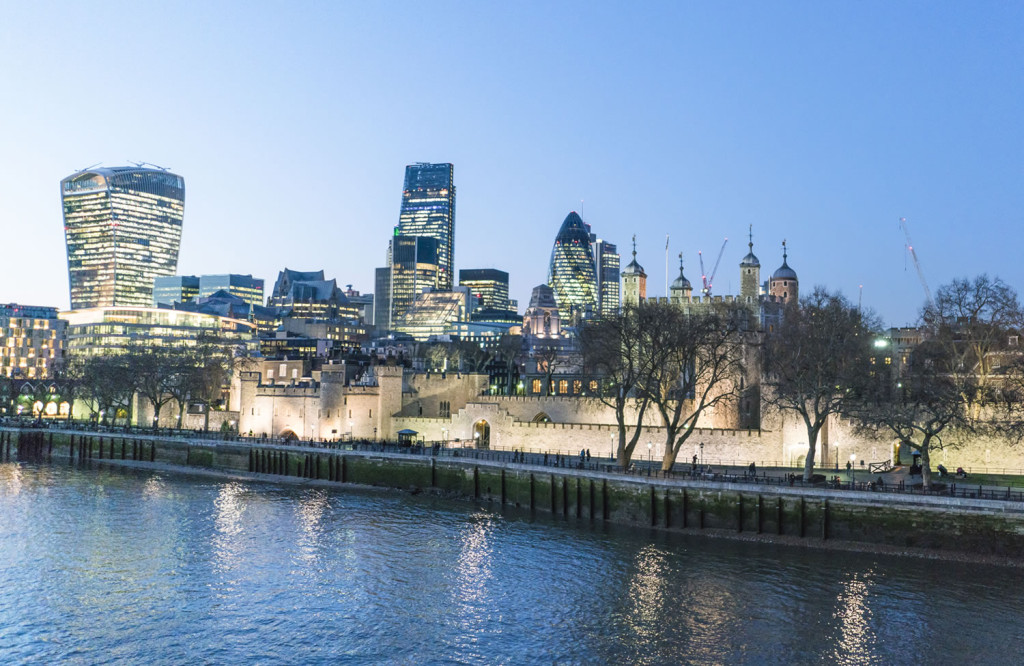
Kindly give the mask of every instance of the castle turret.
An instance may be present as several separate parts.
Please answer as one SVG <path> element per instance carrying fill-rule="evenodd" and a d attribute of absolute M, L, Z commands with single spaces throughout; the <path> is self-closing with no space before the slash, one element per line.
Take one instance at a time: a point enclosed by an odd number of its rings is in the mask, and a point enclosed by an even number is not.
<path fill-rule="evenodd" d="M 753 245 L 752 238 L 752 224 L 749 233 L 749 240 L 748 244 L 749 252 L 743 259 L 740 264 L 741 282 L 740 297 L 746 299 L 755 299 L 759 296 L 760 274 L 760 264 L 758 259 L 754 254 L 752 250 Z"/>
<path fill-rule="evenodd" d="M 670 287 L 670 298 L 689 299 L 692 293 L 692 286 L 689 280 L 684 276 L 683 269 L 683 253 L 679 254 L 680 263 L 679 270 L 679 275 L 673 282 Z"/>
<path fill-rule="evenodd" d="M 636 260 L 636 251 L 635 234 L 633 240 L 632 260 L 621 272 L 623 283 L 623 304 L 631 304 L 636 305 L 641 301 L 646 299 L 646 282 L 647 276 L 643 268 Z"/>
<path fill-rule="evenodd" d="M 793 269 L 787 264 L 787 256 L 786 243 L 784 239 L 782 246 L 783 246 L 783 264 L 774 272 L 769 281 L 769 293 L 778 298 L 785 303 L 793 302 L 798 300 L 798 280 L 797 275 Z"/>

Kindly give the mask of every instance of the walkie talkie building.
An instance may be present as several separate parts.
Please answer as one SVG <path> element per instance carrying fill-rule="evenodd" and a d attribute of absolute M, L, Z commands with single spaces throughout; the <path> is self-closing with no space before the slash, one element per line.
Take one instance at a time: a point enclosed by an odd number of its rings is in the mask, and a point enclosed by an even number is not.
<path fill-rule="evenodd" d="M 92 168 L 78 172 L 60 181 L 70 286 L 70 303 L 73 310 L 96 307 L 125 306 L 149 306 L 152 301 L 154 277 L 176 274 L 183 216 L 185 191 L 183 178 L 164 170 L 139 167 Z"/>

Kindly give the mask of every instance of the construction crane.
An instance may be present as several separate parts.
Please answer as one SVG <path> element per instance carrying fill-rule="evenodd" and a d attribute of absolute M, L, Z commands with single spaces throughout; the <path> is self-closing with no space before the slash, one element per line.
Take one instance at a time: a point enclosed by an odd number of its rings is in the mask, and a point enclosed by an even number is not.
<path fill-rule="evenodd" d="M 727 236 L 724 240 L 713 268 L 709 276 L 706 272 L 703 260 L 702 251 L 698 251 L 700 266 L 702 275 L 701 276 L 703 285 L 702 292 L 705 296 L 711 296 L 714 277 L 724 252 L 725 247 L 728 241 Z"/>
<path fill-rule="evenodd" d="M 909 252 L 911 256 L 922 286 L 925 293 L 928 305 L 934 309 L 935 303 L 919 262 L 918 258 L 914 249 L 905 218 L 901 217 L 899 220 L 900 226 L 905 235 L 906 241 L 906 248 Z"/>

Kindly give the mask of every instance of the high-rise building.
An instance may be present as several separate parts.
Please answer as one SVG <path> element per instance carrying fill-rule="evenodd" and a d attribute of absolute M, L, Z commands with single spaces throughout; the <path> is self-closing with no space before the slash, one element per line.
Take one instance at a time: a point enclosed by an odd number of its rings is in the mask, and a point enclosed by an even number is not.
<path fill-rule="evenodd" d="M 61 180 L 61 190 L 69 274 L 71 309 L 118 306 L 148 306 L 152 303 L 154 277 L 175 275 L 180 244 L 184 205 L 184 182 L 181 177 L 165 170 L 139 167 L 115 167 L 83 170 Z"/>
<path fill-rule="evenodd" d="M 497 269 L 460 269 L 459 274 L 459 285 L 468 288 L 476 300 L 475 311 L 487 309 L 498 310 L 510 310 L 508 273 Z"/>
<path fill-rule="evenodd" d="M 404 319 L 406 312 L 412 307 L 417 295 L 427 290 L 434 290 L 440 270 L 440 243 L 433 237 L 394 236 L 392 240 L 389 303 L 390 314 L 388 324 L 378 322 L 378 327 L 385 327 L 390 330 Z"/>
<path fill-rule="evenodd" d="M 172 305 L 176 303 L 190 303 L 200 294 L 200 278 L 196 276 L 187 276 L 175 275 L 173 276 L 161 276 L 154 278 L 152 306 L 157 307 L 161 305 Z"/>
<path fill-rule="evenodd" d="M 616 245 L 594 237 L 593 242 L 595 269 L 595 274 L 597 282 L 597 314 L 602 317 L 612 317 L 618 314 L 620 305 L 620 257 L 617 251 Z"/>
<path fill-rule="evenodd" d="M 592 253 L 589 228 L 574 210 L 565 219 L 556 237 L 551 256 L 548 284 L 553 290 L 557 302 L 561 320 L 570 325 L 581 318 L 592 315 L 597 307 L 597 283 L 594 258 Z"/>
<path fill-rule="evenodd" d="M 400 217 L 396 235 L 434 238 L 437 242 L 438 268 L 435 288 L 448 292 L 453 286 L 455 223 L 455 188 L 453 180 L 453 165 L 449 163 L 437 164 L 417 163 L 406 167 Z"/>

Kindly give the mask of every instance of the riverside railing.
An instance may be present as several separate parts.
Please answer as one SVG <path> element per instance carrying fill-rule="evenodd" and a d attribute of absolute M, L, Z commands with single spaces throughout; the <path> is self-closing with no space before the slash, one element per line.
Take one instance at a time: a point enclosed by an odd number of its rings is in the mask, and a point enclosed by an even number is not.
<path fill-rule="evenodd" d="M 813 488 L 876 493 L 891 493 L 1024 502 L 1024 488 L 968 484 L 965 479 L 954 478 L 947 484 L 947 479 L 935 474 L 932 488 L 928 489 L 902 481 L 886 483 L 863 469 L 854 469 L 853 480 L 844 480 L 830 469 L 819 468 L 812 481 L 804 482 L 802 472 L 761 471 L 753 474 L 741 471 L 731 472 L 729 467 L 745 470 L 749 465 L 739 462 L 708 459 L 694 467 L 690 462 L 676 463 L 671 471 L 662 471 L 660 460 L 635 458 L 625 471 L 614 458 L 588 455 L 586 448 L 583 453 L 566 451 L 536 452 L 466 448 L 443 442 L 426 442 L 402 443 L 385 440 L 360 439 L 337 441 L 304 440 L 266 437 L 251 437 L 217 431 L 190 430 L 131 426 L 107 426 L 102 424 L 60 421 L 13 422 L 9 419 L 0 425 L 30 429 L 36 427 L 124 435 L 145 435 L 182 439 L 257 445 L 276 445 L 360 452 L 374 452 L 468 459 L 497 463 L 584 470 L 638 477 Z M 755 467 L 797 469 L 777 462 L 760 461 Z M 1024 474 L 1024 470 L 985 470 L 981 474 Z M 855 481 L 858 474 L 863 474 L 869 480 Z M 968 469 L 968 474 L 980 473 Z"/>

